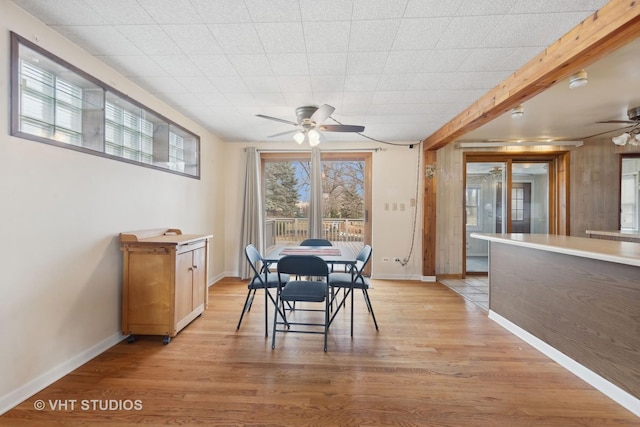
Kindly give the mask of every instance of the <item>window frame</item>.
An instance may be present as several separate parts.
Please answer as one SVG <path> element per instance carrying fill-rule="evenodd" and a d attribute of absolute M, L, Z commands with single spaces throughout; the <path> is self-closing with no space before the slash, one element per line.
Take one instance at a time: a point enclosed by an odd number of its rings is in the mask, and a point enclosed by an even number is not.
<path fill-rule="evenodd" d="M 85 153 L 118 161 L 199 180 L 201 173 L 201 143 L 200 136 L 178 124 L 125 94 L 87 73 L 70 63 L 14 32 L 10 32 L 10 135 L 16 137 Z M 80 77 L 103 91 L 102 104 L 102 143 L 101 150 L 86 146 L 80 146 L 25 132 L 20 130 L 20 119 L 21 115 L 20 106 L 20 46 L 31 50 Z M 189 166 L 193 169 L 193 173 L 184 172 L 171 168 L 169 160 L 161 161 L 156 161 L 154 156 L 154 162 L 158 164 L 151 164 L 106 153 L 106 114 L 105 110 L 108 99 L 115 97 L 154 116 L 166 124 L 167 128 L 167 141 L 172 128 L 178 132 L 177 136 L 192 138 L 194 165 Z M 154 137 L 153 142 L 154 148 L 157 142 Z M 157 165 L 164 163 L 168 165 L 162 166 Z"/>

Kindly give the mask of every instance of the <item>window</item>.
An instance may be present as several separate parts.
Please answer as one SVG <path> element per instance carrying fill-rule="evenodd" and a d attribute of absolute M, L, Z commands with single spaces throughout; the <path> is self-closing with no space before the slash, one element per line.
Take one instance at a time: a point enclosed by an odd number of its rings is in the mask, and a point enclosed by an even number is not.
<path fill-rule="evenodd" d="M 524 188 L 512 188 L 512 221 L 524 221 Z"/>
<path fill-rule="evenodd" d="M 11 33 L 11 135 L 157 169 L 192 177 L 199 178 L 199 137 L 113 89 L 103 83 L 19 36 Z"/>
<path fill-rule="evenodd" d="M 465 205 L 466 213 L 466 227 L 478 227 L 479 223 L 478 216 L 480 200 L 480 187 L 476 186 L 468 186 L 466 190 L 466 201 Z"/>

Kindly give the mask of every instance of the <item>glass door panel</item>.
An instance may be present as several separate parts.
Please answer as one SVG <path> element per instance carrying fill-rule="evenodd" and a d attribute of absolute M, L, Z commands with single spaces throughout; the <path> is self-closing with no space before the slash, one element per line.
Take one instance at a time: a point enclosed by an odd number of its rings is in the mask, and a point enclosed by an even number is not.
<path fill-rule="evenodd" d="M 510 202 L 511 206 L 511 222 L 508 232 L 517 233 L 525 233 L 544 234 L 548 233 L 549 202 L 549 178 L 547 162 L 532 162 L 524 163 L 512 162 Z"/>

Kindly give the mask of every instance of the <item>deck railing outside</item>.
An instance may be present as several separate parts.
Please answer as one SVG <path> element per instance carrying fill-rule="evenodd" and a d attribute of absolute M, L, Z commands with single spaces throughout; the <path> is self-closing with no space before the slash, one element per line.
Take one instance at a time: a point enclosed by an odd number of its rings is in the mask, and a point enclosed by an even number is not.
<path fill-rule="evenodd" d="M 268 218 L 266 222 L 266 246 L 295 244 L 307 238 L 308 232 L 308 218 Z M 364 242 L 364 219 L 326 218 L 322 220 L 323 228 L 322 238 L 335 242 Z"/>

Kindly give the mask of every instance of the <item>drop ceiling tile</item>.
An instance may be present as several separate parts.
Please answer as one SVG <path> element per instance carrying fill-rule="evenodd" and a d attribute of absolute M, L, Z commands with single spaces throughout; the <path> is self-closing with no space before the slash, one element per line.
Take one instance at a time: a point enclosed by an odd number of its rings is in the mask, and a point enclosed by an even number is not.
<path fill-rule="evenodd" d="M 398 74 L 403 73 L 413 73 L 420 72 L 424 63 L 430 59 L 428 51 L 418 51 L 412 50 L 410 51 L 393 51 L 389 52 L 384 69 L 384 73 Z"/>
<path fill-rule="evenodd" d="M 280 93 L 281 89 L 277 81 L 273 77 L 257 76 L 244 76 L 243 80 L 251 93 Z"/>
<path fill-rule="evenodd" d="M 85 0 L 85 2 L 99 14 L 106 23 L 111 25 L 134 24 L 154 24 L 155 22 L 151 16 L 147 12 L 138 2 L 133 2 L 129 0 L 109 0 L 108 2 L 103 0 Z"/>
<path fill-rule="evenodd" d="M 183 87 L 190 93 L 199 94 L 219 94 L 219 91 L 209 78 L 202 76 L 196 77 L 184 77 L 180 78 L 180 82 Z"/>
<path fill-rule="evenodd" d="M 178 80 L 172 77 L 162 77 L 146 76 L 144 77 L 132 77 L 131 79 L 133 82 L 146 89 L 153 94 L 169 94 L 184 93 L 185 89 L 178 81 Z"/>
<path fill-rule="evenodd" d="M 354 0 L 353 5 L 353 15 L 354 19 L 363 20 L 379 19 L 398 18 L 402 17 L 407 5 L 407 0 Z"/>
<path fill-rule="evenodd" d="M 222 54 L 223 50 L 211 33 L 206 25 L 202 24 L 182 25 L 172 25 L 168 24 L 161 27 L 165 32 L 185 54 Z"/>
<path fill-rule="evenodd" d="M 178 77 L 193 77 L 202 76 L 202 72 L 200 70 L 186 55 L 150 55 L 150 58 L 155 62 L 171 76 Z"/>
<path fill-rule="evenodd" d="M 254 108 L 254 114 L 258 114 L 260 110 L 261 111 L 269 111 L 273 107 L 284 104 L 284 98 L 281 92 L 253 92 L 254 97 L 260 108 L 257 112 Z M 250 107 L 253 108 L 252 104 Z"/>
<path fill-rule="evenodd" d="M 426 59 L 420 71 L 425 73 L 440 72 L 446 72 L 457 71 L 467 58 L 474 50 L 472 49 L 440 49 L 438 50 L 432 50 L 428 51 L 428 59 Z"/>
<path fill-rule="evenodd" d="M 245 0 L 244 2 L 250 14 L 252 21 L 257 23 L 262 22 L 292 22 L 301 20 L 297 0 Z"/>
<path fill-rule="evenodd" d="M 499 22 L 483 39 L 479 46 L 498 47 L 538 46 L 543 48 L 551 44 L 575 26 L 575 22 L 579 22 L 586 18 L 589 14 L 588 12 L 576 12 L 572 13 L 555 13 L 552 21 L 547 14 L 533 14 L 511 15 L 502 17 Z"/>
<path fill-rule="evenodd" d="M 303 21 L 334 21 L 343 20 L 348 21 L 352 19 L 353 0 L 327 0 L 320 2 L 316 0 L 299 0 L 301 14 Z"/>
<path fill-rule="evenodd" d="M 123 36 L 130 40 L 143 52 L 150 55 L 159 54 L 179 54 L 183 52 L 160 27 L 156 25 L 123 25 L 115 27 Z"/>
<path fill-rule="evenodd" d="M 302 92 L 284 92 L 283 95 L 285 102 L 286 106 L 298 106 L 309 105 L 313 104 L 313 93 L 310 91 L 306 91 Z M 292 111 L 287 111 L 287 115 L 278 115 L 278 117 L 288 120 L 295 121 L 296 118 Z"/>
<path fill-rule="evenodd" d="M 245 55 L 227 55 L 227 56 L 240 76 L 269 76 L 273 75 L 269 61 L 265 54 L 249 54 Z"/>
<path fill-rule="evenodd" d="M 213 77 L 228 76 L 237 76 L 237 72 L 226 55 L 190 55 L 190 58 L 193 62 L 203 74 L 211 78 Z"/>
<path fill-rule="evenodd" d="M 507 13 L 513 6 L 513 0 L 486 0 L 482 1 L 474 0 L 463 0 L 456 14 L 458 16 L 467 16 L 490 15 L 501 15 Z"/>
<path fill-rule="evenodd" d="M 232 76 L 226 75 L 216 77 L 214 83 L 218 89 L 222 94 L 242 94 L 250 92 L 246 85 L 240 76 Z"/>
<path fill-rule="evenodd" d="M 360 92 L 373 91 L 376 89 L 380 76 L 377 74 L 350 74 L 345 77 L 345 91 L 354 92 Z"/>
<path fill-rule="evenodd" d="M 122 74 L 127 77 L 135 76 L 139 77 L 148 76 L 167 76 L 167 72 L 161 68 L 158 64 L 151 60 L 148 56 L 138 55 L 115 55 L 111 56 L 97 56 L 97 58 L 116 69 Z"/>
<path fill-rule="evenodd" d="M 191 0 L 192 4 L 198 13 L 200 18 L 203 23 L 247 23 L 251 22 L 251 18 L 246 7 L 244 2 L 236 0 Z"/>
<path fill-rule="evenodd" d="M 403 91 L 377 91 L 373 93 L 372 100 L 371 104 L 398 104 L 402 102 L 403 96 Z"/>
<path fill-rule="evenodd" d="M 157 24 L 193 24 L 202 22 L 198 13 L 189 0 L 136 0 L 152 17 Z"/>
<path fill-rule="evenodd" d="M 436 46 L 441 36 L 445 32 L 449 25 L 452 18 L 446 17 L 439 17 L 435 18 L 421 18 L 403 19 L 398 30 L 393 46 L 393 50 L 409 50 L 430 49 Z"/>
<path fill-rule="evenodd" d="M 341 113 L 350 115 L 363 114 L 366 107 L 371 104 L 373 97 L 373 92 L 344 92 L 342 100 L 342 108 Z"/>
<path fill-rule="evenodd" d="M 308 75 L 309 71 L 307 59 L 306 55 L 301 53 L 294 53 L 290 54 L 267 54 L 268 60 L 275 75 L 285 76 Z"/>
<path fill-rule="evenodd" d="M 282 92 L 311 93 L 311 81 L 309 76 L 305 75 L 303 76 L 281 76 L 277 77 L 277 81 L 280 88 Z"/>
<path fill-rule="evenodd" d="M 235 23 L 237 24 L 206 24 L 214 36 L 218 43 L 225 53 L 236 54 L 263 53 L 264 51 L 262 44 L 253 24 Z"/>
<path fill-rule="evenodd" d="M 88 4 L 81 0 L 68 0 L 52 1 L 30 0 L 12 0 L 15 4 L 35 15 L 46 24 L 51 26 L 88 25 L 105 25 L 106 23 L 102 17 L 92 8 Z"/>
<path fill-rule="evenodd" d="M 303 22 L 304 37 L 305 47 L 307 52 L 315 53 L 334 52 L 346 52 L 348 49 L 351 24 L 349 21 L 330 21 L 319 24 L 316 22 Z"/>
<path fill-rule="evenodd" d="M 347 59 L 347 74 L 380 74 L 383 70 L 388 56 L 388 52 L 349 52 Z"/>
<path fill-rule="evenodd" d="M 78 26 L 62 27 L 54 26 L 52 28 L 93 55 L 140 55 L 144 52 L 136 46 L 129 40 L 112 27 L 108 26 Z"/>
<path fill-rule="evenodd" d="M 412 80 L 411 75 L 405 74 L 382 74 L 378 82 L 377 90 L 386 91 L 403 91 L 408 89 L 410 85 Z"/>
<path fill-rule="evenodd" d="M 523 48 L 483 48 L 473 50 L 460 66 L 458 71 L 481 71 L 504 70 L 515 71 L 521 67 L 542 50 L 542 47 L 525 47 Z"/>
<path fill-rule="evenodd" d="M 307 57 L 310 73 L 317 75 L 344 75 L 346 71 L 347 53 L 316 53 L 314 54 L 307 54 Z"/>
<path fill-rule="evenodd" d="M 344 75 L 326 76 L 316 76 L 312 75 L 310 79 L 311 81 L 312 91 L 315 93 L 340 92 L 341 93 L 344 89 Z"/>
<path fill-rule="evenodd" d="M 534 2 L 530 0 L 517 0 L 513 6 L 509 11 L 509 13 L 537 13 L 541 12 L 548 13 L 561 12 L 584 11 L 592 13 L 599 9 L 606 4 L 609 0 L 565 0 L 561 1 L 553 0 L 538 0 Z"/>
<path fill-rule="evenodd" d="M 422 18 L 448 16 L 454 16 L 462 4 L 462 0 L 449 0 L 445 1 L 439 0 L 409 0 L 404 15 L 405 18 Z"/>
<path fill-rule="evenodd" d="M 261 44 L 265 52 L 270 53 L 304 52 L 305 48 L 301 22 L 293 22 L 291 23 L 263 23 L 255 24 L 255 28 L 259 36 Z"/>
<path fill-rule="evenodd" d="M 501 16 L 482 16 L 466 17 L 456 17 L 452 18 L 445 31 L 443 32 L 435 46 L 439 49 L 452 48 L 474 48 L 482 45 L 481 43 L 494 28 L 499 25 Z"/>
<path fill-rule="evenodd" d="M 386 19 L 382 20 L 356 21 L 351 22 L 351 30 L 349 42 L 349 52 L 355 52 L 378 51 L 386 51 L 390 49 L 393 44 L 400 23 L 400 19 L 391 20 Z"/>

